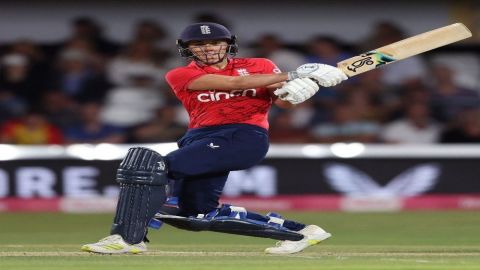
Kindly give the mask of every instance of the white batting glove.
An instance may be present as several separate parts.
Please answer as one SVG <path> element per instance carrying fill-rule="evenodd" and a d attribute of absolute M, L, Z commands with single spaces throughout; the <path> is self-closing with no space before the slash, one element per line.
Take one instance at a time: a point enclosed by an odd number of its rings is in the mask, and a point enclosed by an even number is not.
<path fill-rule="evenodd" d="M 309 63 L 303 65 L 299 67 L 294 71 L 288 73 L 289 79 L 290 80 L 297 78 L 311 78 L 317 81 L 320 86 L 325 87 L 330 87 L 336 85 L 341 82 L 348 79 L 347 75 L 344 72 L 337 68 L 329 65 L 323 64 L 313 63 Z"/>
<path fill-rule="evenodd" d="M 290 102 L 292 104 L 297 104 L 301 103 L 305 101 L 314 95 L 319 89 L 319 85 L 309 78 L 298 78 L 288 82 L 280 88 L 274 91 L 274 94 L 282 100 Z"/>

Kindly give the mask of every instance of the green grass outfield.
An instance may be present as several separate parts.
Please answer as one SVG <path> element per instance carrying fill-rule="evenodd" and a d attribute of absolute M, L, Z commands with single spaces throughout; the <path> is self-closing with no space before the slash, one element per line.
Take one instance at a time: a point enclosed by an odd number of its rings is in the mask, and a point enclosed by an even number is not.
<path fill-rule="evenodd" d="M 219 270 L 236 269 L 276 269 L 389 269 L 449 269 L 480 269 L 480 212 L 457 211 L 453 212 L 354 213 L 317 213 L 313 212 L 291 213 L 282 213 L 291 218 L 320 225 L 333 234 L 332 238 L 299 254 L 284 256 L 263 254 L 263 249 L 276 242 L 272 240 L 203 232 L 198 233 L 177 230 L 167 226 L 160 231 L 151 231 L 150 236 L 152 243 L 149 247 L 149 252 L 143 255 L 94 255 L 79 251 L 80 246 L 84 243 L 94 242 L 107 235 L 113 215 L 21 214 L 0 213 L 0 270 L 11 270 L 34 269 L 36 270 L 77 269 L 95 270 L 100 269 L 133 269 L 137 270 L 154 269 L 194 270 L 199 269 Z"/>

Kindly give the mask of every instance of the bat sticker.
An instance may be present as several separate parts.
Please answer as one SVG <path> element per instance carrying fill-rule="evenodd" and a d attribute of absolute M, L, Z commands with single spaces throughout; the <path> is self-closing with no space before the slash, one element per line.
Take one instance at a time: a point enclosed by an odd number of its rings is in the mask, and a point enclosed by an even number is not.
<path fill-rule="evenodd" d="M 356 72 L 357 69 L 362 67 L 366 65 L 374 65 L 375 63 L 375 68 L 385 64 L 387 64 L 396 60 L 392 57 L 386 54 L 374 51 L 370 51 L 368 52 L 360 55 L 362 58 L 354 62 L 348 66 L 347 65 L 347 69 L 351 71 Z"/>

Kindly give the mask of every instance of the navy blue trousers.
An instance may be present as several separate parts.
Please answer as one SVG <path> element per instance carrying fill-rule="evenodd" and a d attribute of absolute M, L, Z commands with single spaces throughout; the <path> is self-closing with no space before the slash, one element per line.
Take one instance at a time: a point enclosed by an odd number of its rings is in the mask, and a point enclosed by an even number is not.
<path fill-rule="evenodd" d="M 193 129 L 189 130 L 178 142 L 179 149 L 170 153 L 166 157 L 170 178 L 174 180 L 172 196 L 178 198 L 178 208 L 172 214 L 184 216 L 194 216 L 211 212 L 219 206 L 219 200 L 230 171 L 246 169 L 256 165 L 264 159 L 269 147 L 268 135 L 267 130 L 257 126 L 245 124 L 231 124 L 219 126 Z M 289 229 L 297 231 L 305 228 L 304 224 L 285 219 L 284 226 Z M 247 218 L 267 222 L 270 218 L 263 215 L 248 211 Z M 165 212 L 169 212 L 168 207 L 164 207 Z"/>
<path fill-rule="evenodd" d="M 179 201 L 180 215 L 188 216 L 203 213 L 207 213 L 218 207 L 220 197 L 230 171 L 246 169 L 255 165 L 264 159 L 269 147 L 267 130 L 257 126 L 245 124 L 231 124 L 219 126 L 191 129 L 178 141 L 179 149 L 170 153 L 166 157 L 170 178 L 174 179 L 174 185 L 173 196 L 178 197 Z"/>

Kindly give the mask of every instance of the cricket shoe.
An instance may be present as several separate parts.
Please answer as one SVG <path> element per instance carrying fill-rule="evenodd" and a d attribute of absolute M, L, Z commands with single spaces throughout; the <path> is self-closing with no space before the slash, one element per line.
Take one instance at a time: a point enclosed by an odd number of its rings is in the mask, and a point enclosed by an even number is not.
<path fill-rule="evenodd" d="M 304 235 L 304 238 L 298 241 L 292 241 L 288 240 L 282 241 L 277 242 L 276 247 L 270 247 L 265 249 L 265 252 L 271 254 L 290 254 L 299 252 L 310 246 L 315 245 L 328 238 L 332 235 L 328 233 L 318 226 L 314 225 L 308 225 L 303 229 L 298 232 Z"/>
<path fill-rule="evenodd" d="M 137 244 L 130 244 L 126 243 L 120 235 L 116 234 L 115 235 L 111 235 L 104 238 L 100 240 L 96 243 L 88 244 L 82 246 L 81 249 L 83 251 L 98 253 L 105 254 L 116 254 L 127 253 L 136 254 L 148 251 L 146 245 L 143 241 Z"/>

